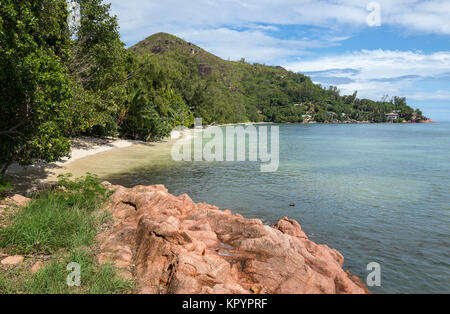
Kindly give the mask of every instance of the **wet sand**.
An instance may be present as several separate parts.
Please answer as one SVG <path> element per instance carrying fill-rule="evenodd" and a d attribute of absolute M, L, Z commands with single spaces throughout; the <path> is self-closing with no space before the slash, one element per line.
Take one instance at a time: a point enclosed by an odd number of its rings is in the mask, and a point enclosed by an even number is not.
<path fill-rule="evenodd" d="M 107 177 L 111 175 L 130 171 L 151 165 L 161 164 L 162 165 L 173 163 L 170 155 L 173 143 L 173 141 L 158 143 L 139 144 L 124 148 L 116 149 L 103 152 L 77 160 L 58 169 L 45 180 L 48 181 L 56 181 L 57 175 L 65 173 L 70 173 L 75 177 L 79 177 L 89 173 L 97 175 L 101 178 Z"/>
<path fill-rule="evenodd" d="M 17 165 L 12 165 L 8 170 L 8 175 L 11 179 L 14 187 L 14 193 L 29 195 L 39 188 L 46 187 L 56 182 L 59 175 L 70 173 L 75 177 L 80 177 L 89 173 L 97 175 L 101 178 L 107 177 L 114 174 L 122 173 L 151 165 L 157 165 L 166 166 L 170 163 L 174 163 L 170 155 L 173 144 L 179 139 L 189 140 L 190 136 L 187 132 L 178 134 L 166 142 L 148 143 L 124 140 L 114 140 L 91 138 L 87 137 L 74 139 L 72 146 L 72 153 L 71 158 L 67 158 L 55 163 L 39 163 L 25 168 Z"/>

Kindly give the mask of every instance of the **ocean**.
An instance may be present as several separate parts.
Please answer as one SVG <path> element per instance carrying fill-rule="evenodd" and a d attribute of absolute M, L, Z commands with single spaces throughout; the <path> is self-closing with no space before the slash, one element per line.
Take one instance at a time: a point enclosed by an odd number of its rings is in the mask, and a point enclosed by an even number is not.
<path fill-rule="evenodd" d="M 113 183 L 130 187 L 140 184 L 164 184 L 172 194 L 178 195 L 186 193 L 196 202 L 206 202 L 248 217 L 261 219 L 264 223 L 271 224 L 286 216 L 297 220 L 311 240 L 317 243 L 325 244 L 340 251 L 345 257 L 344 267 L 365 281 L 370 272 L 367 268 L 368 263 L 377 262 L 381 268 L 381 286 L 368 288 L 374 293 L 450 293 L 450 123 L 429 124 L 354 124 L 278 125 L 280 133 L 280 161 L 278 172 L 262 173 L 258 162 L 176 162 L 150 163 L 126 172 L 112 175 L 106 178 Z M 171 159 L 169 152 L 162 158 Z"/>

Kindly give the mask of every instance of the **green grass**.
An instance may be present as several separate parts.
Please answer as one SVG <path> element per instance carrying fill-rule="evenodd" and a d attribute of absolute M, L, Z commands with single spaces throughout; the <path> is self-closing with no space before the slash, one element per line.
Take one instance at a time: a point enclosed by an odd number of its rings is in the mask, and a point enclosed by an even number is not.
<path fill-rule="evenodd" d="M 110 264 L 99 265 L 95 257 L 89 250 L 82 249 L 78 249 L 53 260 L 38 272 L 34 274 L 29 273 L 16 276 L 12 276 L 8 279 L 0 275 L 0 293 L 5 294 L 74 294 L 110 294 L 127 293 L 133 290 L 133 283 L 118 276 L 116 268 Z M 67 278 L 71 272 L 66 267 L 71 263 L 79 263 L 81 272 L 81 283 L 79 287 L 75 286 L 71 287 L 67 284 Z"/>
<path fill-rule="evenodd" d="M 0 247 L 6 248 L 13 254 L 52 254 L 61 249 L 71 249 L 83 246 L 90 246 L 94 241 L 99 227 L 108 217 L 107 213 L 97 211 L 102 205 L 106 199 L 107 195 L 106 189 L 97 182 L 95 177 L 90 176 L 72 182 L 66 177 L 61 178 L 60 183 L 67 191 L 49 191 L 41 194 L 27 206 L 20 209 L 8 227 L 0 231 Z"/>
<path fill-rule="evenodd" d="M 64 294 L 85 293 L 100 294 L 127 293 L 133 291 L 133 282 L 118 277 L 116 268 L 111 264 L 100 265 L 97 260 L 92 248 L 101 226 L 111 221 L 111 215 L 100 209 L 109 197 L 109 192 L 100 183 L 97 177 L 90 175 L 80 179 L 71 180 L 70 176 L 60 177 L 59 184 L 63 189 L 44 192 L 36 196 L 28 206 L 19 209 L 6 228 L 0 229 L 0 247 L 10 254 L 28 255 L 31 261 L 26 261 L 16 267 L 0 269 L 0 294 L 13 293 L 40 294 Z M 67 269 L 67 265 L 74 262 L 81 266 L 81 287 L 69 287 L 67 283 L 67 276 L 71 273 Z M 30 266 L 34 260 L 34 256 L 43 254 L 52 257 L 41 270 L 34 274 L 30 273 Z"/>
<path fill-rule="evenodd" d="M 5 294 L 10 293 L 10 284 L 6 278 L 5 279 L 4 275 L 0 273 L 0 294 Z"/>

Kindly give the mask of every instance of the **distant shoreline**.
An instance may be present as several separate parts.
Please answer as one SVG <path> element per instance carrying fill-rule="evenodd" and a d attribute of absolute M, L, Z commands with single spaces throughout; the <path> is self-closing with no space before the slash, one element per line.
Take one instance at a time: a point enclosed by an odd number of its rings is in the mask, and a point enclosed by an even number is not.
<path fill-rule="evenodd" d="M 312 124 L 360 124 L 391 124 L 395 125 L 410 124 L 424 124 L 437 123 L 437 122 L 431 119 L 427 119 L 429 120 L 416 121 L 418 122 L 412 121 L 406 121 L 397 123 L 391 122 L 380 122 L 360 121 L 352 121 L 332 122 L 311 122 L 307 123 L 303 122 L 291 122 L 279 123 L 282 124 L 288 124 L 286 125 L 293 124 L 303 124 L 307 125 Z"/>

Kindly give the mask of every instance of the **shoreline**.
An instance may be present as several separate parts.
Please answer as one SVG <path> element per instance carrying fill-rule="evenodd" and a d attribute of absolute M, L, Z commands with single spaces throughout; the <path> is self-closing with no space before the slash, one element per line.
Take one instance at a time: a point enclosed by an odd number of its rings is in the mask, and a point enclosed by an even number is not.
<path fill-rule="evenodd" d="M 127 150 L 132 150 L 137 147 L 150 147 L 155 150 L 160 147 L 162 148 L 171 143 L 177 140 L 184 139 L 191 139 L 192 129 L 185 131 L 175 131 L 167 138 L 159 142 L 147 142 L 135 140 L 116 138 L 103 138 L 84 136 L 71 139 L 71 152 L 70 157 L 65 157 L 56 162 L 49 163 L 39 162 L 30 166 L 24 167 L 14 163 L 7 171 L 7 175 L 11 178 L 14 187 L 11 193 L 30 195 L 38 190 L 47 188 L 57 182 L 57 177 L 62 174 L 67 173 L 72 173 L 71 170 L 76 169 L 74 176 L 77 177 L 82 176 L 89 172 L 89 168 L 85 171 L 78 169 L 77 164 L 89 164 L 88 160 L 93 159 L 97 159 L 102 156 L 106 156 Z"/>
<path fill-rule="evenodd" d="M 164 153 L 168 153 L 169 147 L 174 141 L 181 140 L 191 140 L 194 136 L 194 129 L 186 129 L 181 130 L 173 130 L 170 136 L 158 142 L 147 142 L 135 140 L 116 138 L 103 138 L 83 136 L 72 139 L 71 156 L 63 158 L 59 161 L 52 163 L 37 163 L 31 166 L 24 167 L 14 164 L 8 169 L 7 174 L 11 177 L 14 188 L 11 193 L 16 193 L 30 195 L 34 192 L 43 188 L 47 188 L 56 182 L 59 175 L 66 173 L 72 173 L 75 177 L 79 177 L 91 172 L 100 176 L 104 175 L 109 176 L 125 171 L 131 171 L 135 162 L 136 167 L 150 163 L 155 159 L 154 163 L 160 163 L 160 159 Z M 133 159 L 129 165 L 119 162 L 121 157 L 126 159 L 128 152 L 132 155 L 136 154 L 140 150 L 144 150 L 148 154 L 141 156 L 147 160 L 137 163 Z M 214 125 L 206 125 L 201 129 L 204 131 L 209 128 L 214 127 L 272 124 L 271 122 L 246 122 L 241 123 Z M 313 123 L 315 124 L 377 124 L 375 123 L 331 123 Z M 112 158 L 113 164 L 107 170 L 104 163 L 110 163 Z M 293 124 L 303 124 L 307 125 L 312 123 L 285 123 L 286 125 Z M 398 124 L 416 124 L 413 122 L 407 122 Z M 377 123 L 380 124 L 393 124 L 391 123 Z M 96 168 L 101 168 L 98 172 Z M 101 161 L 104 156 L 104 162 Z"/>
<path fill-rule="evenodd" d="M 273 225 L 264 224 L 261 220 L 248 218 L 206 203 L 196 203 L 186 194 L 174 197 L 163 185 L 141 186 L 130 188 L 103 182 L 113 194 L 103 208 L 112 214 L 115 220 L 114 226 L 97 236 L 100 248 L 98 259 L 100 263 L 110 262 L 115 264 L 126 278 L 133 278 L 137 285 L 139 293 L 150 294 L 280 294 L 371 294 L 363 280 L 344 269 L 344 257 L 340 252 L 325 245 L 312 242 L 296 220 L 285 217 L 280 219 Z"/>
<path fill-rule="evenodd" d="M 92 142 L 97 138 L 93 137 L 80 137 L 72 140 L 71 156 L 63 158 L 62 160 L 54 163 L 59 166 L 62 166 L 70 164 L 80 159 L 84 158 L 100 153 L 108 151 L 113 149 L 117 149 L 129 147 L 140 143 L 139 141 L 135 141 L 123 139 L 105 139 L 100 141 L 105 141 L 108 143 L 102 143 L 98 145 Z"/>

